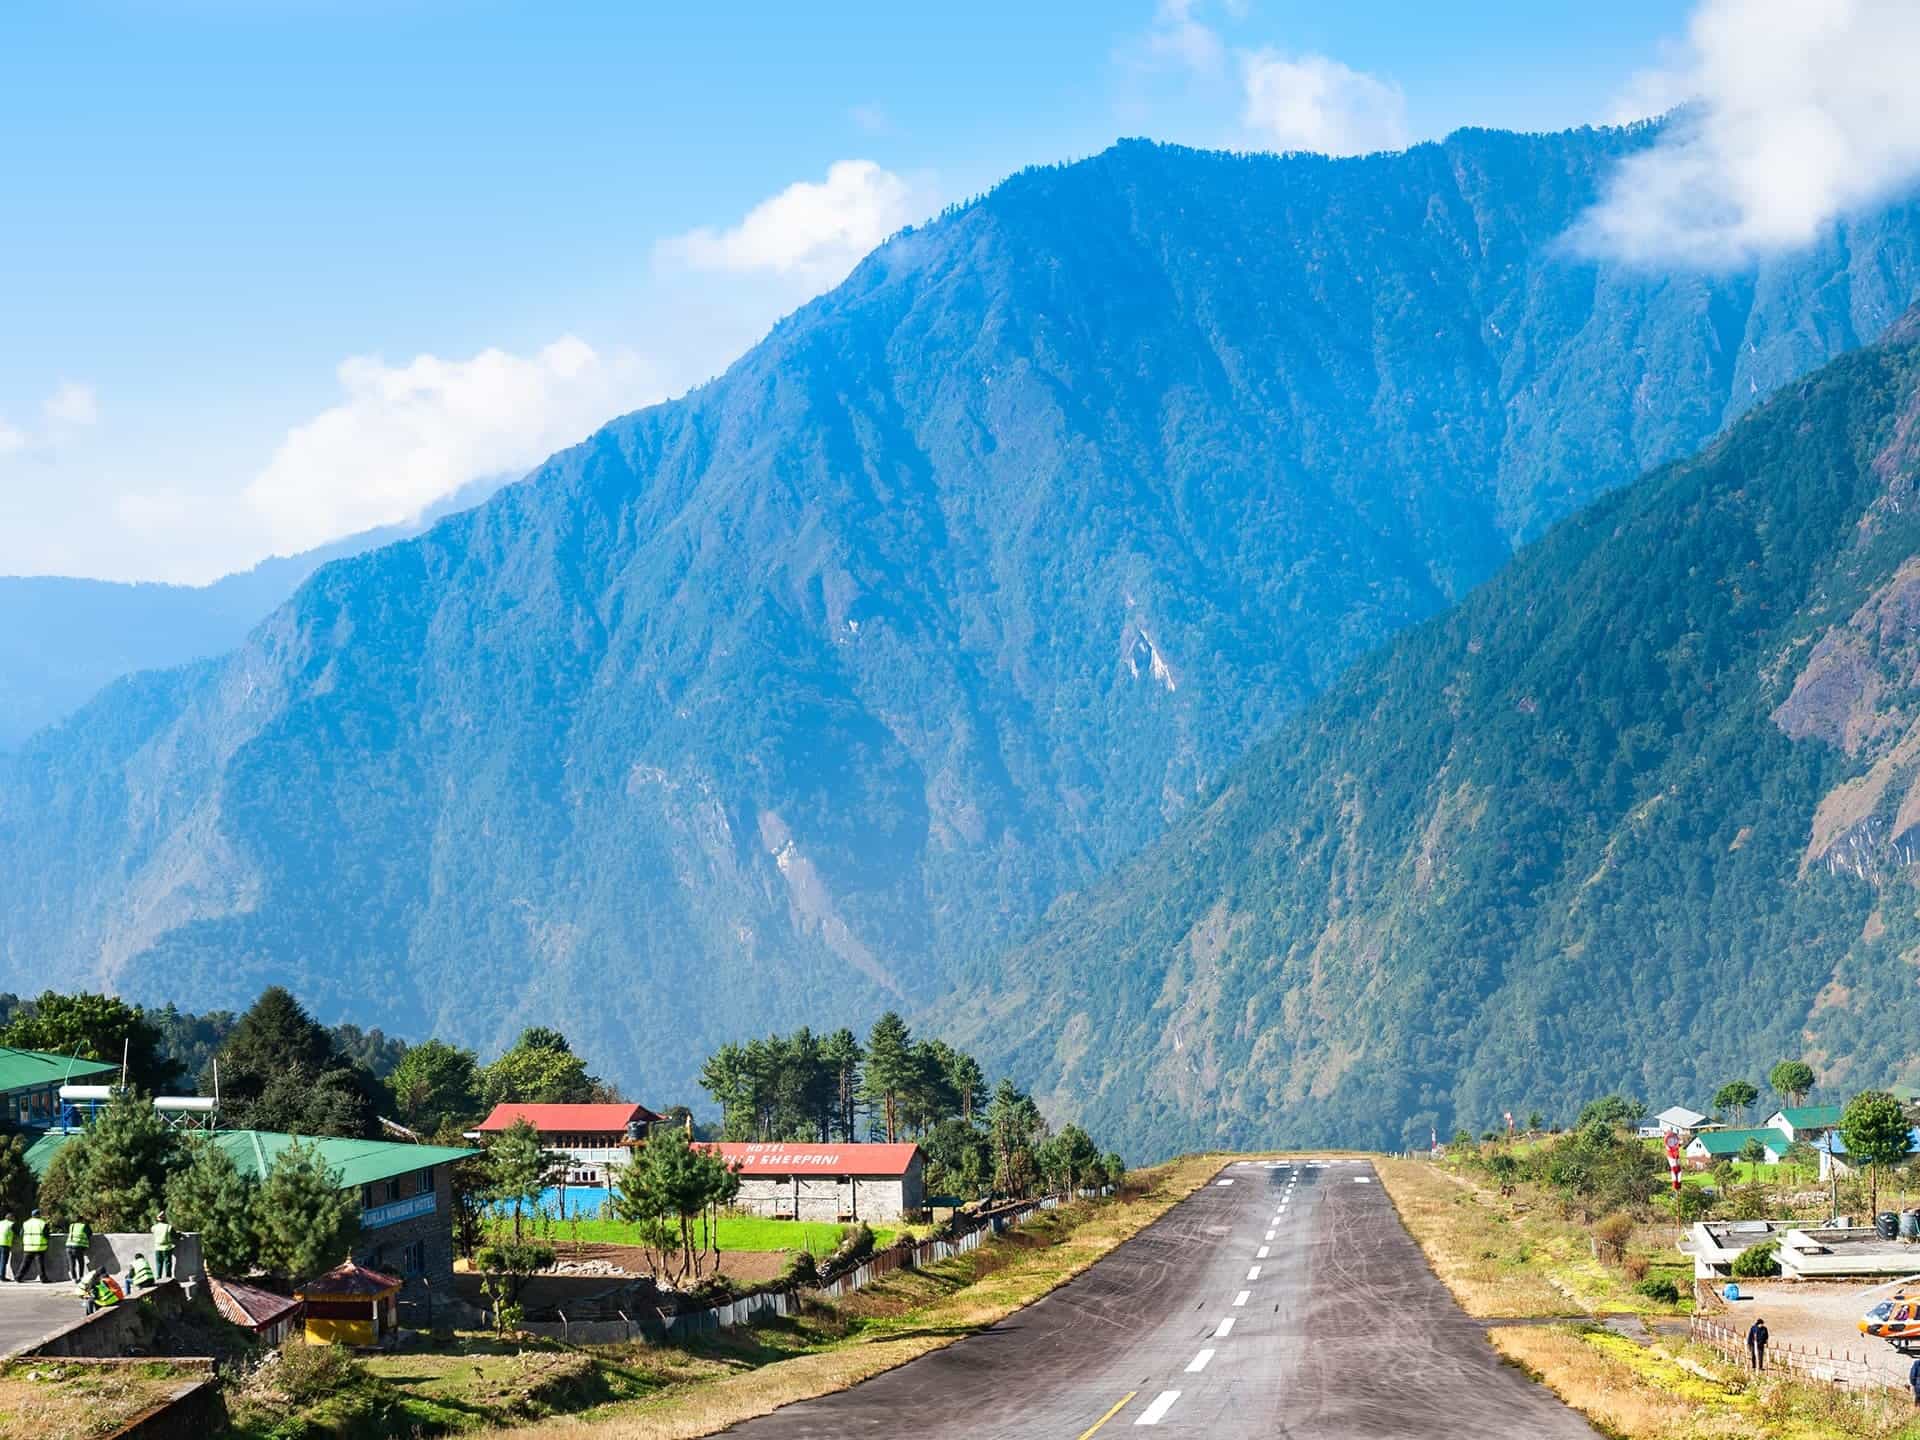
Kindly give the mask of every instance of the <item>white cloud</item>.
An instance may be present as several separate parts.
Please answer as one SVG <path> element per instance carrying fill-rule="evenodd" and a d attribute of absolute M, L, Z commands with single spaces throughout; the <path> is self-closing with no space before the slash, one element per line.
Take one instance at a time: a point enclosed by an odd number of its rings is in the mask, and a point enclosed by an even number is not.
<path fill-rule="evenodd" d="M 1405 97 L 1396 85 L 1321 55 L 1287 56 L 1266 49 L 1239 55 L 1245 96 L 1241 120 L 1246 129 L 1277 150 L 1309 150 L 1336 156 L 1406 148 L 1409 142 Z"/>
<path fill-rule="evenodd" d="M 1571 238 L 1581 251 L 1649 263 L 1676 262 L 1712 267 L 1742 263 L 1757 253 L 1807 244 L 1835 219 L 1920 179 L 1920 85 L 1913 84 L 1913 63 L 1920 54 L 1920 7 L 1907 0 L 1704 0 L 1693 13 L 1683 58 L 1674 66 L 1636 76 L 1627 109 L 1689 96 L 1694 103 L 1674 118 L 1655 146 L 1622 162 L 1600 201 L 1577 225 Z"/>
<path fill-rule="evenodd" d="M 605 357 L 570 335 L 527 357 L 491 348 L 465 361 L 424 355 L 396 368 L 375 357 L 350 357 L 337 369 L 345 399 L 288 432 L 265 469 L 248 485 L 243 496 L 277 545 L 297 550 L 370 527 L 411 521 L 430 505 L 480 476 L 528 469 L 559 448 L 577 442 L 613 416 L 660 396 L 636 358 L 625 352 Z M 164 509 L 166 497 L 151 497 Z"/>
<path fill-rule="evenodd" d="M 1146 38 L 1146 51 L 1151 62 L 1171 62 L 1202 76 L 1223 73 L 1228 50 L 1217 32 L 1198 18 L 1199 0 L 1160 0 L 1153 23 Z"/>
<path fill-rule="evenodd" d="M 836 282 L 860 258 L 915 217 L 914 187 L 901 177 L 868 160 L 842 160 L 831 165 L 824 182 L 797 182 L 752 208 L 738 225 L 726 230 L 699 228 L 663 243 L 662 254 L 702 270 L 768 271 Z"/>
<path fill-rule="evenodd" d="M 62 381 L 44 403 L 43 410 L 49 423 L 76 426 L 90 426 L 98 422 L 99 414 L 96 392 L 91 385 L 72 381 Z"/>
<path fill-rule="evenodd" d="M 24 450 L 28 442 L 28 436 L 21 430 L 0 418 L 0 455 L 5 455 Z"/>

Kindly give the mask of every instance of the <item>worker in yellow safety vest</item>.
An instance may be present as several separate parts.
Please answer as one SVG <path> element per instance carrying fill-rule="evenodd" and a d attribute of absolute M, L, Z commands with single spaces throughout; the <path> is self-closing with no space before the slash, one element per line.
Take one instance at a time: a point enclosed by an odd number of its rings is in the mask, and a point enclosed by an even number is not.
<path fill-rule="evenodd" d="M 46 1258 L 48 1247 L 48 1224 L 36 1208 L 25 1223 L 22 1232 L 22 1243 L 23 1255 L 18 1278 L 24 1282 L 30 1267 L 34 1270 L 40 1283 L 47 1283 Z"/>
<path fill-rule="evenodd" d="M 17 1226 L 11 1215 L 0 1216 L 0 1281 L 12 1281 L 11 1254 L 16 1240 Z"/>
<path fill-rule="evenodd" d="M 75 1219 L 69 1223 L 66 1239 L 66 1251 L 69 1277 L 77 1281 L 87 1272 L 91 1238 L 90 1227 L 85 1220 Z"/>
<path fill-rule="evenodd" d="M 163 1281 L 171 1279 L 173 1275 L 174 1247 L 174 1232 L 163 1209 L 159 1214 L 151 1228 L 154 1247 L 154 1262 L 157 1279 Z"/>
<path fill-rule="evenodd" d="M 156 1282 L 154 1272 L 143 1253 L 136 1252 L 128 1271 L 128 1294 L 137 1289 L 151 1288 Z"/>

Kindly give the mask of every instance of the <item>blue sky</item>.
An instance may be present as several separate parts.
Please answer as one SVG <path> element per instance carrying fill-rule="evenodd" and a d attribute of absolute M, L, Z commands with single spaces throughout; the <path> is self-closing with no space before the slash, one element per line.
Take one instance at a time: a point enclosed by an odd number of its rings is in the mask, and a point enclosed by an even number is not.
<path fill-rule="evenodd" d="M 678 391 L 721 368 L 784 311 L 837 280 L 872 240 L 1025 164 L 1083 156 L 1132 133 L 1199 144 L 1340 149 L 1403 145 L 1468 123 L 1545 130 L 1617 117 L 1676 98 L 1665 80 L 1689 18 L 1670 4 L 1206 3 L 893 5 L 464 3 L 259 0 L 93 4 L 10 4 L 0 16 L 0 327 L 0 571 L 197 580 L 412 511 L 474 474 L 523 467 L 617 412 Z M 1750 0 L 1702 0 L 1707 12 Z"/>

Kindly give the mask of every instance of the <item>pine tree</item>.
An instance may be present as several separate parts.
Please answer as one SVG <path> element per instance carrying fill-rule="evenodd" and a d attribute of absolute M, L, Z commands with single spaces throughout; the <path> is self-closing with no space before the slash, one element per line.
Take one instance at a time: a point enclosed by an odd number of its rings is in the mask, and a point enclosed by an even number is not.
<path fill-rule="evenodd" d="M 255 1192 L 251 1215 L 254 1244 L 260 1265 L 270 1273 L 294 1281 L 308 1279 L 346 1260 L 359 1231 L 357 1199 L 342 1191 L 340 1176 L 326 1165 L 317 1147 L 297 1142 L 286 1147 L 275 1158 Z"/>
<path fill-rule="evenodd" d="M 54 1156 L 41 1185 L 40 1207 L 47 1218 L 63 1223 L 82 1218 L 98 1231 L 132 1231 L 145 1229 L 163 1206 L 167 1177 L 184 1159 L 181 1137 L 167 1126 L 148 1098 L 130 1090 L 120 1090 L 86 1130 L 66 1142 Z"/>
<path fill-rule="evenodd" d="M 212 1273 L 227 1276 L 244 1275 L 253 1269 L 258 1257 L 254 1229 L 255 1180 L 240 1171 L 230 1156 L 207 1136 L 197 1134 L 188 1140 L 189 1163 L 172 1174 L 166 1184 L 166 1207 L 170 1221 L 180 1230 L 197 1234 L 205 1264 Z"/>
<path fill-rule="evenodd" d="M 911 1034 L 906 1022 L 896 1012 L 888 1011 L 876 1021 L 868 1039 L 865 1073 L 865 1094 L 881 1107 L 885 1137 L 888 1142 L 897 1141 L 900 1131 L 900 1099 L 916 1079 L 916 1061 Z"/>

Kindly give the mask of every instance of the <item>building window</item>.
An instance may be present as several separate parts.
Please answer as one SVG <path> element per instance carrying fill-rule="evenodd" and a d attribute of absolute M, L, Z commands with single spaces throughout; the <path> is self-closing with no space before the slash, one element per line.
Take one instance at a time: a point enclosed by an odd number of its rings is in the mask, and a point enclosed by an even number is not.
<path fill-rule="evenodd" d="M 386 1203 L 392 1203 L 398 1201 L 401 1197 L 401 1183 L 399 1178 L 395 1177 L 386 1181 Z"/>
<path fill-rule="evenodd" d="M 435 1192 L 436 1187 L 435 1168 L 430 1166 L 419 1172 L 419 1193 L 423 1194 Z"/>
<path fill-rule="evenodd" d="M 403 1270 L 406 1277 L 416 1277 L 425 1273 L 426 1261 L 424 1241 L 413 1241 L 404 1246 L 403 1259 Z"/>
<path fill-rule="evenodd" d="M 374 1196 L 374 1188 L 370 1183 L 361 1187 L 361 1205 L 363 1210 L 369 1210 L 373 1208 L 375 1203 Z"/>

